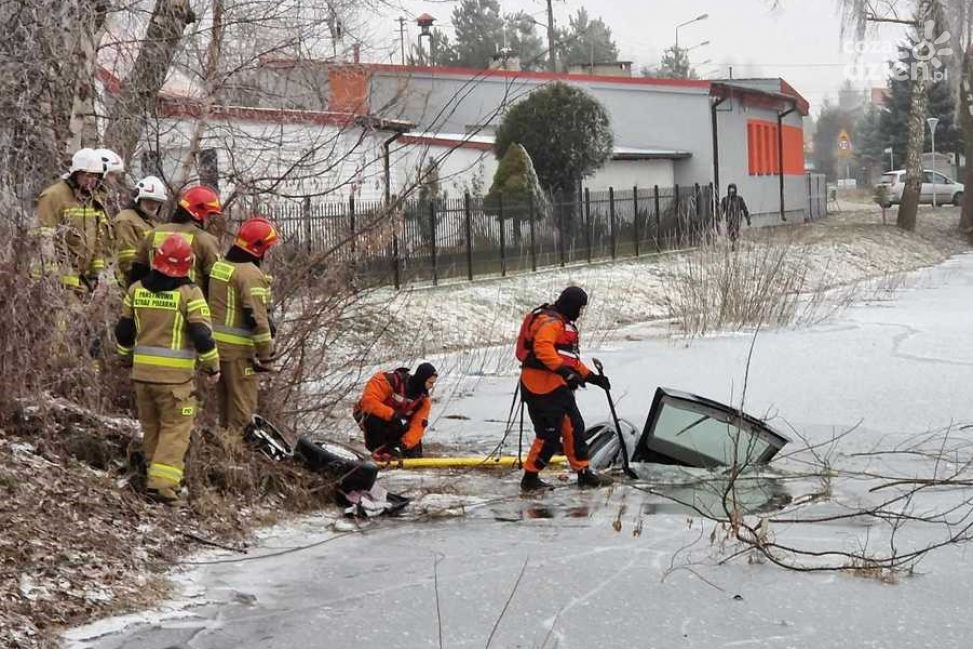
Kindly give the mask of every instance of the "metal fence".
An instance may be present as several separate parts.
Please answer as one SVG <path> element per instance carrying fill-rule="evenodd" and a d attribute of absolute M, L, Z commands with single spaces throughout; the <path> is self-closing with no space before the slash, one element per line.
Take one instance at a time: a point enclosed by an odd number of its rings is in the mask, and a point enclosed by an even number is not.
<path fill-rule="evenodd" d="M 826 175 L 818 173 L 807 173 L 807 180 L 808 197 L 807 214 L 807 220 L 816 220 L 822 218 L 827 215 L 828 201 Z"/>
<path fill-rule="evenodd" d="M 356 275 L 373 284 L 388 283 L 398 287 L 406 283 L 494 275 L 503 275 L 546 267 L 634 256 L 695 244 L 713 228 L 714 208 L 712 184 L 686 186 L 639 188 L 592 193 L 586 190 L 574 196 L 543 202 L 486 201 L 467 195 L 457 199 L 409 200 L 389 211 L 381 202 L 314 203 L 310 199 L 291 205 L 268 210 L 280 228 L 290 254 L 307 254 L 325 264 L 353 264 Z"/>

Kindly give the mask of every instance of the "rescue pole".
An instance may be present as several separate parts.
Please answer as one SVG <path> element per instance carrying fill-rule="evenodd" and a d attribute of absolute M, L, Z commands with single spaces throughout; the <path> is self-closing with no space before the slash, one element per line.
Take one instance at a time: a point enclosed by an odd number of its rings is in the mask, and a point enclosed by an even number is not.
<path fill-rule="evenodd" d="M 443 469 L 466 468 L 481 468 L 486 469 L 498 467 L 511 468 L 522 468 L 522 463 L 517 456 L 509 455 L 486 457 L 469 456 L 471 457 L 405 458 L 377 463 L 380 469 Z M 567 464 L 567 458 L 562 455 L 554 455 L 549 462 L 547 466 L 562 466 Z"/>

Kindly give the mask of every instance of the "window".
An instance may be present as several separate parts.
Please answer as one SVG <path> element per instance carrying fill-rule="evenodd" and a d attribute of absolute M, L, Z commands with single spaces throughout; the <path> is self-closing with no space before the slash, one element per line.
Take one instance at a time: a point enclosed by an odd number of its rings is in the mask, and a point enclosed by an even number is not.
<path fill-rule="evenodd" d="M 215 189 L 219 189 L 219 180 L 218 153 L 216 149 L 209 148 L 200 150 L 197 155 L 197 166 L 200 183 L 211 187 Z"/>
<path fill-rule="evenodd" d="M 934 181 L 933 172 L 928 171 L 924 171 L 923 174 L 923 183 L 933 183 Z"/>
<path fill-rule="evenodd" d="M 789 441 L 763 422 L 722 404 L 704 398 L 667 389 L 658 388 L 646 425 L 633 454 L 633 460 L 701 467 L 758 464 L 767 462 Z"/>

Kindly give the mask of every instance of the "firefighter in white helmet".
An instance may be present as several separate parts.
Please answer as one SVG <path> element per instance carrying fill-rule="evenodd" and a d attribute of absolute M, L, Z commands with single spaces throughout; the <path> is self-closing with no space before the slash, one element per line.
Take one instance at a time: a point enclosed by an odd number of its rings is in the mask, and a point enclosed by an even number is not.
<path fill-rule="evenodd" d="M 107 222 L 103 207 L 97 196 L 106 172 L 106 163 L 96 150 L 84 147 L 74 154 L 67 175 L 41 192 L 36 207 L 37 229 L 41 245 L 41 258 L 35 268 L 35 274 L 56 274 L 61 284 L 79 296 L 87 295 L 96 288 L 99 275 L 106 267 L 105 255 L 108 245 L 105 226 Z"/>
<path fill-rule="evenodd" d="M 148 233 L 159 224 L 160 211 L 168 196 L 165 184 L 157 176 L 147 176 L 137 183 L 132 205 L 118 214 L 112 221 L 117 263 L 117 276 L 120 284 L 124 287 L 128 284 L 127 280 L 139 246 Z"/>

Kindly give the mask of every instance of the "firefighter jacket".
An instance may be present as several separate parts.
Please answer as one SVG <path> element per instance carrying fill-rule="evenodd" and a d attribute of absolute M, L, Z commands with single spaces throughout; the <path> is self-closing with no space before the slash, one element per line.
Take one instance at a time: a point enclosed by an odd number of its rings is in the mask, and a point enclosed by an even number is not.
<path fill-rule="evenodd" d="M 190 279 L 201 286 L 206 286 L 206 280 L 214 264 L 220 259 L 219 244 L 216 238 L 211 234 L 191 223 L 165 223 L 157 226 L 143 239 L 135 255 L 134 262 L 146 268 L 150 268 L 154 253 L 167 237 L 175 233 L 180 234 L 191 244 L 195 257 L 195 266 L 190 272 Z"/>
<path fill-rule="evenodd" d="M 547 394 L 568 384 L 559 372 L 567 368 L 579 374 L 585 380 L 591 372 L 580 359 L 579 335 L 575 324 L 553 309 L 540 308 L 529 315 L 521 335 L 528 352 L 523 362 L 521 377 L 524 387 L 532 393 L 540 395 Z"/>
<path fill-rule="evenodd" d="M 406 431 L 401 439 L 402 446 L 408 449 L 413 448 L 420 443 L 428 425 L 428 420 L 431 409 L 431 401 L 427 395 L 422 395 L 415 399 L 410 399 L 406 394 L 406 386 L 408 382 L 408 373 L 402 369 L 394 372 L 378 372 L 367 382 L 363 395 L 355 407 L 355 418 L 360 419 L 365 415 L 371 415 L 388 422 L 397 417 L 406 418 L 409 423 Z"/>
<path fill-rule="evenodd" d="M 112 222 L 117 263 L 118 276 L 123 285 L 130 272 L 140 245 L 147 235 L 156 225 L 149 217 L 136 208 L 128 208 L 119 212 Z"/>
<path fill-rule="evenodd" d="M 145 280 L 136 282 L 129 288 L 123 301 L 122 316 L 116 328 L 117 352 L 132 361 L 132 380 L 140 382 L 174 384 L 184 383 L 193 379 L 197 364 L 205 371 L 212 373 L 219 371 L 219 355 L 211 334 L 210 311 L 200 288 L 188 282 L 178 283 L 169 290 L 149 290 L 142 282 L 148 283 L 157 276 L 151 274 Z"/>
<path fill-rule="evenodd" d="M 34 275 L 58 273 L 62 285 L 79 291 L 85 283 L 85 279 L 95 277 L 106 267 L 105 257 L 110 244 L 106 235 L 108 221 L 102 207 L 93 197 L 84 195 L 72 185 L 70 179 L 58 181 L 41 192 L 37 205 L 37 230 L 41 245 L 41 259 Z"/>
<path fill-rule="evenodd" d="M 262 360 L 270 360 L 273 355 L 273 336 L 268 311 L 271 294 L 269 277 L 254 263 L 219 261 L 213 265 L 209 275 L 208 298 L 212 313 L 214 337 L 218 345 L 222 360 L 235 360 L 256 357 Z"/>

